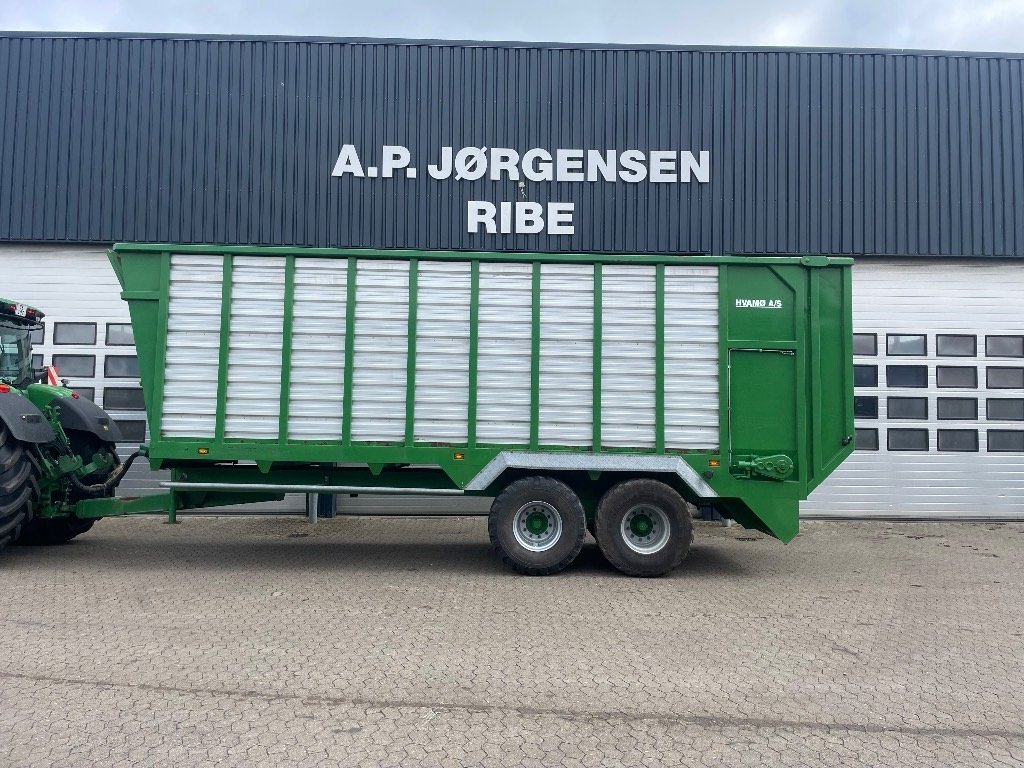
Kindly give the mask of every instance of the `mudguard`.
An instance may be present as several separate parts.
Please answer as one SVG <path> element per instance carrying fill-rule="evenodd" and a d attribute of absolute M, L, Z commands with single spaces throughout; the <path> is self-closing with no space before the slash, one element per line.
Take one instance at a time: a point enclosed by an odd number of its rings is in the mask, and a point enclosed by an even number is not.
<path fill-rule="evenodd" d="M 22 442 L 37 444 L 49 443 L 54 441 L 56 437 L 52 428 L 40 409 L 25 397 L 12 390 L 8 392 L 0 393 L 0 420 L 7 428 L 14 438 Z"/>
<path fill-rule="evenodd" d="M 58 415 L 59 421 L 64 430 L 75 430 L 87 432 L 95 435 L 105 442 L 115 443 L 123 441 L 123 437 L 116 423 L 104 410 L 91 401 L 84 398 L 61 397 L 52 399 L 51 404 L 59 408 Z"/>

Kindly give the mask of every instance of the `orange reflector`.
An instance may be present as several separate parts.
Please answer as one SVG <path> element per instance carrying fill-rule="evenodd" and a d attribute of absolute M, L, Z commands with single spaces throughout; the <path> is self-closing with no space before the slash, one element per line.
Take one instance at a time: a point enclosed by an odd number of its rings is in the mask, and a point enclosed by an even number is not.
<path fill-rule="evenodd" d="M 710 459 L 708 463 L 709 467 L 719 467 L 721 462 L 717 459 Z"/>
<path fill-rule="evenodd" d="M 454 459 L 457 460 L 464 460 L 465 456 L 464 453 L 460 453 L 458 452 L 454 454 Z"/>
<path fill-rule="evenodd" d="M 199 449 L 198 447 L 198 454 L 201 455 L 206 455 L 209 453 L 209 449 L 204 447 L 200 447 Z"/>

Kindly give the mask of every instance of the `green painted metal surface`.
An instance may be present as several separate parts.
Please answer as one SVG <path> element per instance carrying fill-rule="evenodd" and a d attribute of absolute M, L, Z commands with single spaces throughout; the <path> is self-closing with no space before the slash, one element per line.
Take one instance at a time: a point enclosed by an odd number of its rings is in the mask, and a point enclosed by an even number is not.
<path fill-rule="evenodd" d="M 369 470 L 354 482 L 366 485 L 406 484 L 401 466 L 422 466 L 412 487 L 461 488 L 503 450 L 677 455 L 705 477 L 718 496 L 714 501 L 727 516 L 788 541 L 797 533 L 798 504 L 853 450 L 851 259 L 824 257 L 762 257 L 382 251 L 153 244 L 117 244 L 108 253 L 131 313 L 150 428 L 150 464 L 225 482 L 282 483 L 300 467 L 315 465 L 356 465 Z M 161 429 L 171 254 L 205 254 L 222 258 L 223 276 L 219 347 L 216 428 L 209 438 L 167 437 Z M 285 257 L 283 335 L 277 436 L 271 440 L 226 437 L 225 422 L 233 276 L 239 257 Z M 541 440 L 540 408 L 541 268 L 547 264 L 592 264 L 594 285 L 592 442 L 584 447 Z M 341 428 L 336 440 L 292 440 L 288 436 L 295 266 L 310 258 L 343 260 L 348 275 L 343 379 L 332 386 L 343 388 Z M 529 396 L 531 419 L 528 439 L 512 444 L 483 444 L 478 435 L 477 408 L 481 266 L 492 262 L 532 264 L 532 325 Z M 679 309 L 666 300 L 666 269 L 680 265 L 715 267 L 718 281 L 718 445 L 695 451 L 666 447 L 666 318 Z M 602 430 L 602 347 L 608 345 L 602 323 L 602 286 L 611 265 L 654 266 L 655 279 L 655 438 L 652 446 L 605 445 Z M 356 362 L 357 263 L 378 259 L 409 261 L 406 397 L 397 411 L 405 416 L 403 439 L 391 441 L 360 441 L 353 438 L 353 393 L 359 372 Z M 416 388 L 422 385 L 416 367 L 418 276 L 426 262 L 462 262 L 470 265 L 471 299 L 465 320 L 469 325 L 469 370 L 466 392 L 467 438 L 456 442 L 416 441 Z M 582 498 L 593 499 L 616 477 L 582 473 L 569 479 Z M 792 460 L 792 471 L 778 472 L 779 462 L 778 455 Z M 228 466 L 226 462 L 256 462 L 258 469 Z M 692 488 L 679 488 L 694 503 L 702 500 Z M 751 471 L 771 458 L 772 471 Z M 503 479 L 486 494 L 499 492 Z"/>

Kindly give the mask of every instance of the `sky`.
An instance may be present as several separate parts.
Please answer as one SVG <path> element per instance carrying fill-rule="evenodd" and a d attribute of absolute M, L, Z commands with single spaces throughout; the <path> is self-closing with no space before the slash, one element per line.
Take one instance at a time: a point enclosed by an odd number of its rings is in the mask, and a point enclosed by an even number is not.
<path fill-rule="evenodd" d="M 703 0 L 519 0 L 499 3 L 487 0 L 361 0 L 291 0 L 274 3 L 240 0 L 182 0 L 175 2 L 144 0 L 0 0 L 0 30 L 192 33 L 578 42 L 638 44 L 862 47 L 1024 52 L 1024 0 Z"/>

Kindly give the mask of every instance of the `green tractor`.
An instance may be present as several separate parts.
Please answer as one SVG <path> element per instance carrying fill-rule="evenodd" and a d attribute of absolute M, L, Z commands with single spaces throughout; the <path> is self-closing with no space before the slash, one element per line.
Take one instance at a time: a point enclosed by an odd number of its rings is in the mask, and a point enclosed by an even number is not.
<path fill-rule="evenodd" d="M 9 543 L 36 545 L 65 543 L 92 527 L 94 519 L 76 517 L 76 505 L 84 499 L 110 497 L 129 465 L 120 463 L 114 446 L 122 438 L 117 426 L 105 411 L 66 386 L 39 383 L 42 373 L 32 365 L 32 332 L 42 328 L 43 313 L 32 307 L 0 298 L 0 548 Z"/>

